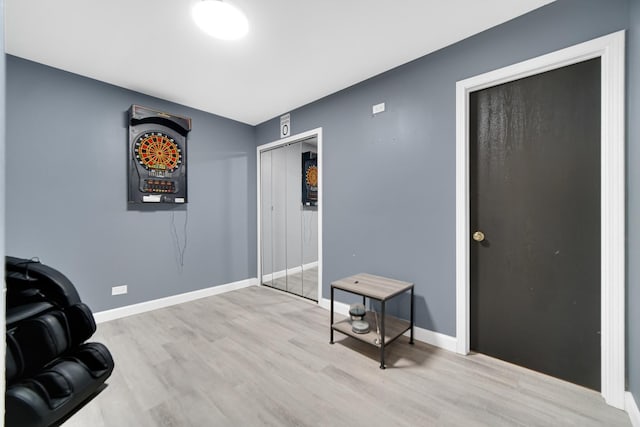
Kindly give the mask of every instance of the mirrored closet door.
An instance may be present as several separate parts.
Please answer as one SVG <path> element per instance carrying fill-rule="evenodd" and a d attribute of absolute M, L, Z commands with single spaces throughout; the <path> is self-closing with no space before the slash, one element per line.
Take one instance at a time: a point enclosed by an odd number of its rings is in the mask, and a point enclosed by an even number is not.
<path fill-rule="evenodd" d="M 318 271 L 317 156 L 317 141 L 315 137 L 270 149 L 260 153 L 261 185 L 261 246 L 262 284 L 316 301 L 318 300 Z"/>

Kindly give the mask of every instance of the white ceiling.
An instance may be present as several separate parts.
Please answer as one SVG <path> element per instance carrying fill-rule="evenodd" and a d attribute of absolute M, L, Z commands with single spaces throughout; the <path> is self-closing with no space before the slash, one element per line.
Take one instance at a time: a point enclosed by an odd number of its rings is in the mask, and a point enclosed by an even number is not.
<path fill-rule="evenodd" d="M 222 41 L 211 38 L 195 27 L 190 16 L 192 5 L 201 0 L 5 0 L 5 44 L 7 53 L 253 125 L 260 123 L 518 16 L 554 0 L 227 0 L 244 10 L 250 22 L 249 36 L 239 41 Z"/>

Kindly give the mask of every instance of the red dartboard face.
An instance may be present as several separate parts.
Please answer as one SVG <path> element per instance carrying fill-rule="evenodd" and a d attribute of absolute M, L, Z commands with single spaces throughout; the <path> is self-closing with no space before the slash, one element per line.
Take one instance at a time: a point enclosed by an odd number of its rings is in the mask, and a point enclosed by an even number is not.
<path fill-rule="evenodd" d="M 162 132 L 156 131 L 146 132 L 138 137 L 134 146 L 134 155 L 139 163 L 148 170 L 159 170 L 169 172 L 173 172 L 179 167 L 182 162 L 182 154 L 179 146 L 172 137 Z"/>

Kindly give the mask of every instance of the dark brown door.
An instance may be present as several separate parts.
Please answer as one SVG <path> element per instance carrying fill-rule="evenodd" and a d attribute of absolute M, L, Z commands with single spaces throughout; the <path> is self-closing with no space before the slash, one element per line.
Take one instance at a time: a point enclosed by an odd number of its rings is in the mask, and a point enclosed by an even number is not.
<path fill-rule="evenodd" d="M 471 349 L 504 360 L 594 389 L 600 390 L 600 320 L 600 62 L 598 58 L 472 93 L 470 97 L 470 230 L 484 233 L 484 241 L 471 240 L 470 266 L 471 270 Z"/>

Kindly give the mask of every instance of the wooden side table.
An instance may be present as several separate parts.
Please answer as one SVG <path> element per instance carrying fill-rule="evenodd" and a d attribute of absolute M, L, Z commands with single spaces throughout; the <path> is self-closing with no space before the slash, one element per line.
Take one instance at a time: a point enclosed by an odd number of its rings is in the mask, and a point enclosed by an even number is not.
<path fill-rule="evenodd" d="M 414 284 L 406 282 L 365 273 L 361 273 L 331 283 L 331 310 L 330 344 L 334 344 L 334 330 L 380 348 L 380 369 L 385 369 L 384 353 L 386 346 L 410 329 L 410 344 L 414 343 L 413 333 L 414 329 Z M 377 316 L 380 333 L 372 327 L 367 334 L 359 334 L 352 331 L 350 318 L 334 323 L 334 293 L 335 289 L 346 291 L 363 297 L 363 304 L 366 303 L 366 297 L 381 302 L 381 313 Z M 385 314 L 385 307 L 386 301 L 407 291 L 411 292 L 410 303 L 410 321 L 402 320 Z M 372 311 L 368 311 L 366 317 L 370 324 L 375 315 Z"/>

